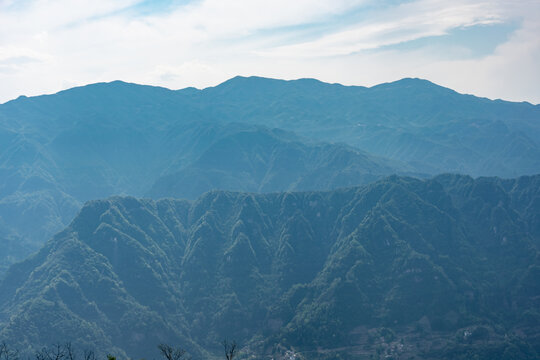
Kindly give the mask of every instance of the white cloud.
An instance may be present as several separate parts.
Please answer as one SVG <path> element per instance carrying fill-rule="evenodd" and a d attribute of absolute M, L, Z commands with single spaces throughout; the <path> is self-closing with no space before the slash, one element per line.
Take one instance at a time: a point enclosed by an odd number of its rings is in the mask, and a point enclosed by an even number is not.
<path fill-rule="evenodd" d="M 534 61 L 539 53 L 538 35 L 539 14 L 537 1 L 419 0 L 396 6 L 383 6 L 376 0 L 257 0 L 209 0 L 195 1 L 169 11 L 137 15 L 135 6 L 139 0 L 94 0 L 90 2 L 79 0 L 29 0 L 29 5 L 22 7 L 13 2 L 0 1 L 0 93 L 0 102 L 23 94 L 30 95 L 58 91 L 66 86 L 118 79 L 177 88 L 189 86 L 203 87 L 213 85 L 237 74 L 287 78 L 314 77 L 327 81 L 368 85 L 410 76 L 424 77 L 459 90 L 485 96 L 540 102 L 540 93 L 533 84 L 540 80 Z M 522 20 L 522 28 L 493 54 L 484 58 L 464 61 L 436 58 L 425 51 L 378 51 L 382 46 L 445 33 L 455 28 L 513 20 Z M 507 74 L 504 87 L 496 78 L 501 73 Z M 307 34 L 310 40 L 297 34 Z M 348 16 L 354 11 L 358 16 Z"/>
<path fill-rule="evenodd" d="M 290 56 L 297 57 L 330 56 L 348 55 L 359 51 L 376 49 L 384 46 L 397 44 L 425 37 L 443 35 L 454 28 L 501 22 L 502 18 L 496 8 L 492 8 L 489 4 L 480 2 L 472 4 L 466 1 L 455 1 L 446 6 L 444 1 L 423 0 L 417 2 L 404 4 L 386 12 L 376 19 L 367 20 L 348 29 L 324 36 L 313 41 L 280 47 L 261 52 L 262 55 Z"/>
<path fill-rule="evenodd" d="M 46 54 L 40 53 L 29 48 L 16 47 L 10 46 L 5 47 L 0 47 L 0 63 L 19 63 L 18 59 L 21 59 L 20 63 L 39 61 L 43 61 L 49 58 Z"/>
<path fill-rule="evenodd" d="M 457 61 L 443 61 L 426 64 L 425 76 L 437 79 L 442 83 L 459 91 L 479 94 L 492 98 L 502 98 L 517 101 L 527 100 L 536 103 L 540 103 L 540 89 L 538 85 L 540 78 L 540 66 L 538 65 L 540 57 L 540 23 L 537 19 L 525 18 L 521 28 L 515 32 L 509 40 L 497 47 L 494 53 L 482 58 Z M 535 10 L 540 14 L 540 5 Z"/>
<path fill-rule="evenodd" d="M 241 37 L 251 35 L 258 30 L 300 25 L 324 19 L 360 5 L 366 2 L 365 0 L 282 0 L 265 1 L 243 0 L 224 1 L 220 0 L 207 0 L 184 7 L 165 18 L 159 18 L 156 25 L 179 30 L 185 30 L 198 32 L 204 34 L 207 39 L 216 39 L 230 37 Z"/>

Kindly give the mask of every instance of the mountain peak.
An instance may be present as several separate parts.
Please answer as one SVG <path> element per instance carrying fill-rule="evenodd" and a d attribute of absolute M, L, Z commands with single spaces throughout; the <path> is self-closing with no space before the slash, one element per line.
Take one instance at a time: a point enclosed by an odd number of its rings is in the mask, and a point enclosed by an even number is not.
<path fill-rule="evenodd" d="M 407 77 L 395 81 L 379 84 L 372 87 L 373 89 L 378 88 L 388 87 L 397 88 L 412 88 L 410 87 L 419 88 L 424 88 L 428 89 L 439 88 L 445 88 L 428 80 L 420 78 L 415 78 Z M 450 90 L 452 89 L 447 89 Z"/>
<path fill-rule="evenodd" d="M 284 80 L 276 79 L 257 76 L 242 76 L 238 75 L 225 81 L 216 86 L 221 88 L 224 87 L 228 87 L 251 86 L 256 86 L 267 83 L 282 83 L 286 81 Z"/>

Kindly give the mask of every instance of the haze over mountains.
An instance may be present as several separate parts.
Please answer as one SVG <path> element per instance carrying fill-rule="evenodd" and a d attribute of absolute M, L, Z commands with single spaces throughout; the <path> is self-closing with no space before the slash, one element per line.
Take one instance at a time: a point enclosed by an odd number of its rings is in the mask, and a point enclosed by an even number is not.
<path fill-rule="evenodd" d="M 450 359 L 535 359 L 539 348 L 540 246 L 540 176 L 524 177 L 514 180 L 447 175 L 425 180 L 394 176 L 365 186 L 326 192 L 281 193 L 262 195 L 216 191 L 205 194 L 194 202 L 168 199 L 156 201 L 122 197 L 88 202 L 70 226 L 52 239 L 37 254 L 11 267 L 0 289 L 0 338 L 32 351 L 59 338 L 78 344 L 132 358 L 152 356 L 153 345 L 164 341 L 182 343 L 197 359 L 218 351 L 219 341 L 225 336 L 237 339 L 259 358 L 277 351 L 274 345 L 293 349 L 308 359 L 335 358 L 337 352 L 346 358 L 369 358 L 370 354 L 399 358 Z"/>
<path fill-rule="evenodd" d="M 0 185 L 0 242 L 7 251 L 0 256 L 0 274 L 11 263 L 38 249 L 45 240 L 68 224 L 85 201 L 120 194 L 139 196 L 193 198 L 213 188 L 260 192 L 298 190 L 323 190 L 366 183 L 393 173 L 427 175 L 449 172 L 509 177 L 540 172 L 540 106 L 489 100 L 456 93 L 423 80 L 406 79 L 369 88 L 327 84 L 311 79 L 288 81 L 251 77 L 236 77 L 214 88 L 199 90 L 191 88 L 175 91 L 162 88 L 116 82 L 95 84 L 63 91 L 57 94 L 30 98 L 21 97 L 0 106 L 0 174 L 4 180 Z"/>
<path fill-rule="evenodd" d="M 424 80 L 406 79 L 369 88 L 344 86 L 306 79 L 292 81 L 236 77 L 214 88 L 173 90 L 119 82 L 94 84 L 40 97 L 21 97 L 0 106 L 0 338 L 27 350 L 64 340 L 130 357 L 154 356 L 150 351 L 159 342 L 181 342 L 195 357 L 211 357 L 223 336 L 232 336 L 243 343 L 252 354 L 276 354 L 292 348 L 310 358 L 335 358 L 341 351 L 346 358 L 376 356 L 467 359 L 474 355 L 487 359 L 519 353 L 519 359 L 535 359 L 540 352 L 539 326 L 540 164 L 540 106 L 463 95 Z"/>

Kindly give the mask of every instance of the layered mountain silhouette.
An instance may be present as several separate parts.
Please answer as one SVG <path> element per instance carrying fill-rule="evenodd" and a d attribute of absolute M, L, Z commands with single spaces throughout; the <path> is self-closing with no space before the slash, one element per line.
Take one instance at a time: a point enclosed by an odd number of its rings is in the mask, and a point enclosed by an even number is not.
<path fill-rule="evenodd" d="M 50 237 L 71 221 L 84 201 L 120 194 L 144 195 L 157 198 L 170 197 L 193 199 L 211 189 L 223 189 L 259 192 L 324 189 L 363 184 L 396 172 L 408 173 L 412 167 L 370 155 L 345 145 L 312 142 L 283 131 L 242 124 L 224 124 L 193 123 L 173 126 L 162 129 L 137 130 L 132 128 L 108 129 L 99 125 L 77 125 L 61 132 L 45 145 L 26 140 L 22 134 L 5 153 L 4 171 L 5 181 L 0 202 L 0 229 L 4 229 L 1 239 L 11 250 L 4 253 L 3 263 L 7 264 L 36 250 Z"/>
<path fill-rule="evenodd" d="M 191 88 L 176 91 L 115 81 L 75 88 L 52 95 L 16 99 L 0 106 L 0 246 L 5 249 L 0 256 L 0 277 L 8 265 L 38 249 L 44 241 L 67 225 L 85 201 L 117 195 L 194 198 L 211 189 L 218 189 L 259 192 L 333 189 L 337 187 L 363 184 L 393 173 L 418 175 L 451 172 L 509 177 L 540 172 L 540 107 L 525 103 L 495 101 L 457 93 L 424 80 L 406 79 L 369 88 L 327 84 L 311 79 L 287 81 L 254 77 L 236 77 L 216 87 L 199 90 Z"/>
<path fill-rule="evenodd" d="M 155 344 L 162 342 L 182 343 L 196 358 L 218 352 L 219 341 L 226 337 L 237 339 L 244 347 L 244 353 L 261 359 L 289 348 L 305 359 L 366 358 L 374 354 L 396 358 L 451 359 L 467 358 L 536 359 L 540 349 L 540 285 L 539 228 L 540 176 L 522 177 L 512 180 L 444 175 L 428 180 L 392 176 L 369 185 L 326 192 L 296 192 L 261 194 L 212 191 L 194 201 L 165 199 L 159 201 L 122 197 L 87 202 L 73 222 L 34 255 L 11 267 L 0 287 L 0 338 L 29 351 L 60 339 L 122 356 L 151 357 Z"/>

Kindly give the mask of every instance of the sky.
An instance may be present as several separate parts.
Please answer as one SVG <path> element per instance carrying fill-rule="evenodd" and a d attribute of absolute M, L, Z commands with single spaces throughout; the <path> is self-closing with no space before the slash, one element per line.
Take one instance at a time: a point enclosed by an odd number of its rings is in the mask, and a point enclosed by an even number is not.
<path fill-rule="evenodd" d="M 199 88 L 214 86 L 236 75 L 253 75 L 284 79 L 315 78 L 326 82 L 370 86 L 407 77 L 423 78 L 457 91 L 495 99 L 540 103 L 540 0 L 271 0 L 90 0 L 0 0 L 0 104 L 21 95 L 32 96 L 96 82 L 121 80 L 176 89 L 192 86 Z"/>

